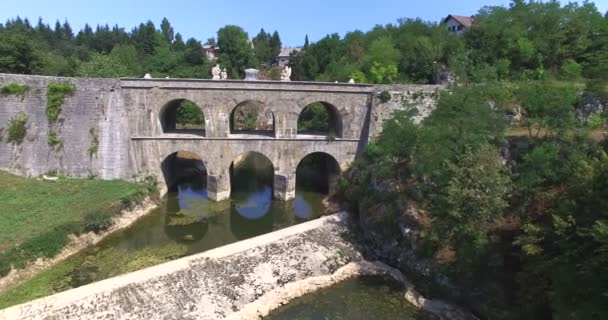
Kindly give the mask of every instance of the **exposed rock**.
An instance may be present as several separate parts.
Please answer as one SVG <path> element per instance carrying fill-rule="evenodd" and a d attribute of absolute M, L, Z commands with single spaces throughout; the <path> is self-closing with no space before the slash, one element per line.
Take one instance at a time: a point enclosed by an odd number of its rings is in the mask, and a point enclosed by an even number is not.
<path fill-rule="evenodd" d="M 600 98 L 594 95 L 586 93 L 582 95 L 580 102 L 575 111 L 577 119 L 585 121 L 589 119 L 593 115 L 598 113 L 602 113 L 606 112 L 606 108 L 602 102 Z"/>

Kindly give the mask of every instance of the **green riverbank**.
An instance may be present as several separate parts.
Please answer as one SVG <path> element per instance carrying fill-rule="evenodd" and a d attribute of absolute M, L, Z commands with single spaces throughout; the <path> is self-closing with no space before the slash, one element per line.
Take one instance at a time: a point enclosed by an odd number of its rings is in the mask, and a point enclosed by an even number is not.
<path fill-rule="evenodd" d="M 140 202 L 155 190 L 154 185 L 143 183 L 134 183 L 123 181 L 107 181 L 101 180 L 62 178 L 55 181 L 48 181 L 19 177 L 0 171 L 0 277 L 9 273 L 11 268 L 21 268 L 39 257 L 52 257 L 59 253 L 68 242 L 68 235 L 102 230 L 110 226 L 112 217 Z"/>

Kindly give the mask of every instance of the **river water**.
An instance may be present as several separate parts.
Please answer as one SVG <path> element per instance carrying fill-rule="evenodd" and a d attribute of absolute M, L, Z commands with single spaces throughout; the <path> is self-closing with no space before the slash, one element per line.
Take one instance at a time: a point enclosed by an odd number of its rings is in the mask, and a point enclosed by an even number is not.
<path fill-rule="evenodd" d="M 319 217 L 325 211 L 322 202 L 325 194 L 321 188 L 298 187 L 296 191 L 296 199 L 292 201 L 276 201 L 272 199 L 273 168 L 269 162 L 253 157 L 240 162 L 239 166 L 232 169 L 231 185 L 233 186 L 230 200 L 217 203 L 209 200 L 207 196 L 206 177 L 202 174 L 188 176 L 184 178 L 162 199 L 160 206 L 125 230 L 117 232 L 105 239 L 97 245 L 87 249 L 63 261 L 19 285 L 0 294 L 0 308 L 19 303 L 151 266 L 225 245 L 287 227 Z"/>
<path fill-rule="evenodd" d="M 392 279 L 378 276 L 365 276 L 343 281 L 331 287 L 319 290 L 301 297 L 276 310 L 263 319 L 268 320 L 359 320 L 382 319 L 418 320 L 433 319 L 417 309 L 404 299 L 404 290 L 402 285 Z"/>

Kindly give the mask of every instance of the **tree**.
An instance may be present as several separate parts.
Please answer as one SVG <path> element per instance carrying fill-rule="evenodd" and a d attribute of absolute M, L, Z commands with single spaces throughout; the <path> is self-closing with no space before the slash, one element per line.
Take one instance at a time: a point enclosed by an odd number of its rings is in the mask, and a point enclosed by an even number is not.
<path fill-rule="evenodd" d="M 303 48 L 306 49 L 309 47 L 309 42 L 308 35 L 306 35 L 305 38 L 304 44 Z"/>
<path fill-rule="evenodd" d="M 206 58 L 203 52 L 201 43 L 197 40 L 191 37 L 186 43 L 186 47 L 184 55 L 184 58 L 186 62 L 192 65 L 198 65 L 202 63 Z"/>
<path fill-rule="evenodd" d="M 131 37 L 134 41 L 135 45 L 139 50 L 145 54 L 154 54 L 156 42 L 155 36 L 157 32 L 154 25 L 152 21 L 148 21 L 146 24 L 142 23 L 132 31 Z"/>
<path fill-rule="evenodd" d="M 269 33 L 265 32 L 263 28 L 262 28 L 256 37 L 252 39 L 254 46 L 254 50 L 255 56 L 259 64 L 267 64 L 269 65 L 272 61 L 272 49 L 270 43 L 272 37 Z"/>
<path fill-rule="evenodd" d="M 0 72 L 13 73 L 30 74 L 43 63 L 40 54 L 35 50 L 33 42 L 25 33 L 19 32 L 12 32 L 5 31 L 0 32 L 0 36 L 3 40 L 0 43 Z"/>
<path fill-rule="evenodd" d="M 179 32 L 175 35 L 175 39 L 172 45 L 172 49 L 175 51 L 183 51 L 186 49 L 186 45 L 183 40 L 182 36 Z"/>
<path fill-rule="evenodd" d="M 227 71 L 231 78 L 239 78 L 242 71 L 247 68 L 252 66 L 254 55 L 247 33 L 240 27 L 232 25 L 229 25 L 222 28 L 218 31 L 218 39 L 217 44 L 221 49 L 221 53 L 219 59 L 220 63 Z"/>
<path fill-rule="evenodd" d="M 127 67 L 114 57 L 108 54 L 93 53 L 90 61 L 81 64 L 77 71 L 77 75 L 83 77 L 94 77 L 115 78 L 128 76 L 129 74 Z"/>
<path fill-rule="evenodd" d="M 269 42 L 270 50 L 270 54 L 271 58 L 278 56 L 281 50 L 282 46 L 281 40 L 278 31 L 275 30 Z"/>
<path fill-rule="evenodd" d="M 170 44 L 172 44 L 174 40 L 174 30 L 167 18 L 163 18 L 162 22 L 161 23 L 161 32 L 165 40 L 166 41 Z"/>

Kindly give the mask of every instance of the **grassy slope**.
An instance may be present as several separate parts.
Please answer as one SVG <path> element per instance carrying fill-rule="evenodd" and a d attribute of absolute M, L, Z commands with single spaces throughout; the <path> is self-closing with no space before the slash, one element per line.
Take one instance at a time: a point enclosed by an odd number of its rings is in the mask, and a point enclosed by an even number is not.
<path fill-rule="evenodd" d="M 41 235 L 49 230 L 62 225 L 81 222 L 85 215 L 108 208 L 135 193 L 147 190 L 145 185 L 119 181 L 88 180 L 76 179 L 62 179 L 58 181 L 42 181 L 14 176 L 5 172 L 0 172 L 0 252 L 31 238 Z"/>

